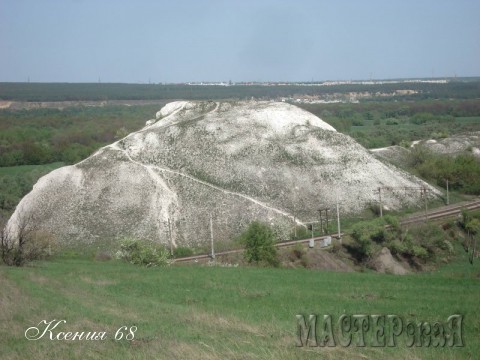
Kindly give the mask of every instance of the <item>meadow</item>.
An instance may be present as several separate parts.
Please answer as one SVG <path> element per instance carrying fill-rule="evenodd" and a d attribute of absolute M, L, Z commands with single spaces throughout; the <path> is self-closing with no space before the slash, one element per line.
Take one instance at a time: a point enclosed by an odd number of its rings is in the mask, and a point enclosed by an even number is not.
<path fill-rule="evenodd" d="M 192 265 L 149 268 L 136 266 L 115 260 L 99 261 L 92 255 L 64 254 L 20 268 L 0 266 L 0 359 L 197 359 L 384 359 L 475 359 L 480 353 L 480 317 L 477 312 L 480 295 L 480 266 L 477 258 L 471 266 L 467 254 L 460 247 L 457 260 L 440 266 L 436 271 L 397 276 L 370 272 L 343 273 L 301 269 Z M 40 176 L 60 166 L 77 162 L 98 148 L 140 128 L 159 109 L 157 105 L 132 106 L 79 107 L 63 109 L 0 110 L 0 211 L 7 216 Z M 319 104 L 302 106 L 369 148 L 386 146 L 421 139 L 479 130 L 480 108 L 478 97 L 480 81 L 442 85 L 417 85 L 420 95 L 400 97 L 398 102 L 379 100 L 357 104 Z M 452 313 L 464 316 L 464 347 L 408 347 L 400 337 L 397 347 L 296 347 L 297 314 L 330 314 L 335 321 L 343 314 L 393 314 L 415 321 L 444 322 Z M 275 86 L 194 87 L 183 85 L 79 84 L 0 84 L 0 99 L 24 101 L 135 99 L 179 99 L 271 98 L 298 94 L 313 95 L 324 92 L 365 91 L 365 86 L 358 85 L 333 87 Z M 28 328 L 37 326 L 41 321 L 66 320 L 56 330 L 67 332 L 106 331 L 106 340 L 50 340 L 47 335 L 35 341 L 26 339 L 25 333 Z M 342 226 L 347 227 L 360 219 L 342 219 Z M 381 87 L 378 91 L 393 91 L 389 85 Z M 463 194 L 455 192 L 458 201 L 463 199 Z M 399 88 L 411 88 L 412 84 L 404 84 Z"/>
<path fill-rule="evenodd" d="M 480 295 L 480 262 L 468 263 L 466 253 L 460 254 L 456 261 L 443 266 L 436 272 L 397 276 L 369 272 L 347 273 L 278 268 L 230 267 L 199 265 L 153 268 L 139 267 L 115 260 L 101 261 L 72 254 L 55 258 L 47 262 L 39 262 L 24 268 L 0 267 L 0 359 L 89 359 L 110 358 L 133 359 L 363 359 L 382 359 L 387 357 L 395 359 L 474 359 L 480 352 L 480 317 L 477 312 Z M 343 314 L 393 314 L 412 321 L 444 322 L 452 313 L 464 316 L 463 347 L 407 347 L 405 337 L 399 337 L 396 348 L 367 346 L 297 347 L 297 314 L 331 315 L 335 322 Z M 106 331 L 105 340 L 49 340 L 49 333 L 37 340 L 26 340 L 25 333 L 28 328 L 37 326 L 41 321 L 66 320 L 52 332 Z M 118 328 L 123 335 L 121 340 L 114 340 Z"/>

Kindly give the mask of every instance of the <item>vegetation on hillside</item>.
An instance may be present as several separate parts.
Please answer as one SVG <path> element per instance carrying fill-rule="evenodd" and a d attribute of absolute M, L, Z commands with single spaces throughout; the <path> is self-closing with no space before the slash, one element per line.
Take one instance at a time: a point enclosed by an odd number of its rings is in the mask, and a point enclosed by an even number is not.
<path fill-rule="evenodd" d="M 62 161 L 66 164 L 71 164 L 83 160 L 100 147 L 110 143 L 144 126 L 146 120 L 152 118 L 158 109 L 158 105 L 148 105 L 144 106 L 70 107 L 62 110 L 56 109 L 8 110 L 0 110 L 0 167 L 23 165 L 36 165 Z"/>
<path fill-rule="evenodd" d="M 279 262 L 277 256 L 277 251 L 274 245 L 276 241 L 275 235 L 272 229 L 266 224 L 256 221 L 251 223 L 245 232 L 240 237 L 240 242 L 244 247 L 244 259 L 249 263 L 253 263 L 257 265 L 279 266 Z"/>
<path fill-rule="evenodd" d="M 359 264 L 368 264 L 374 255 L 379 253 L 384 246 L 397 258 L 407 260 L 409 264 L 419 268 L 438 264 L 440 259 L 445 262 L 450 261 L 457 256 L 461 245 L 467 252 L 471 252 L 471 262 L 478 257 L 478 249 L 475 245 L 479 239 L 480 231 L 480 211 L 463 211 L 461 218 L 442 223 L 434 222 L 416 224 L 402 227 L 397 218 L 388 215 L 377 219 L 358 222 L 352 227 L 350 232 L 353 242 L 346 245 L 346 249 L 355 257 Z"/>
<path fill-rule="evenodd" d="M 52 255 L 52 250 L 55 246 L 54 238 L 47 233 L 39 229 L 34 214 L 28 214 L 19 212 L 15 222 L 7 227 L 6 219 L 0 216 L 0 263 L 10 266 L 14 266 L 21 267 L 33 261 L 47 258 Z"/>
<path fill-rule="evenodd" d="M 302 104 L 298 106 L 315 114 L 341 132 L 351 136 L 362 145 L 368 148 L 377 148 L 394 145 L 406 145 L 415 140 L 443 138 L 453 134 L 476 131 L 480 131 L 480 100 L 454 100 L 446 99 L 433 101 L 429 100 L 410 102 L 363 102 L 355 104 Z"/>
<path fill-rule="evenodd" d="M 471 154 L 462 154 L 455 156 L 450 156 L 441 154 L 437 154 L 422 146 L 416 146 L 411 151 L 409 155 L 409 167 L 411 171 L 419 175 L 425 179 L 438 185 L 446 189 L 447 179 L 449 183 L 449 189 L 459 191 L 467 194 L 480 195 L 480 160 Z"/>
<path fill-rule="evenodd" d="M 443 253 L 447 254 L 453 252 L 453 247 L 450 241 L 456 241 L 454 234 L 452 239 L 442 229 L 438 224 L 429 224 L 431 223 L 417 225 L 406 228 L 401 227 L 398 219 L 387 215 L 382 218 L 378 218 L 373 220 L 359 222 L 353 226 L 351 233 L 361 260 L 368 260 L 383 247 L 387 247 L 392 254 L 402 256 L 409 258 L 415 258 L 424 262 L 427 260 L 435 260 L 435 257 Z"/>
<path fill-rule="evenodd" d="M 156 266 L 164 266 L 168 264 L 169 253 L 164 247 L 154 243 L 129 239 L 131 240 L 125 240 L 120 244 L 120 248 L 115 255 L 116 258 L 136 265 L 142 265 L 147 267 Z"/>

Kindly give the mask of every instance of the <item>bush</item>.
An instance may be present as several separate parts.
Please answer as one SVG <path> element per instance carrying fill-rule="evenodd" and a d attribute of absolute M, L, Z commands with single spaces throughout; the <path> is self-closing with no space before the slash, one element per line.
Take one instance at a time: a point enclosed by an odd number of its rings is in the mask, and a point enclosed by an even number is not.
<path fill-rule="evenodd" d="M 392 229 L 398 232 L 401 231 L 401 227 L 400 222 L 397 217 L 390 215 L 385 215 L 384 217 L 384 221 L 389 225 L 393 228 Z"/>
<path fill-rule="evenodd" d="M 415 257 L 422 259 L 433 258 L 438 251 L 439 250 L 445 250 L 450 252 L 453 249 L 451 245 L 446 239 L 446 234 L 441 227 L 434 224 L 422 224 L 409 229 L 410 231 L 404 235 L 403 241 L 394 240 L 391 244 L 392 253 L 401 254 L 406 256 Z"/>
<path fill-rule="evenodd" d="M 477 195 L 480 194 L 480 183 L 478 180 L 480 177 L 480 161 L 471 154 L 461 154 L 455 157 L 446 155 L 432 153 L 431 151 L 422 146 L 415 146 L 411 151 L 408 162 L 410 167 L 423 177 L 437 182 L 440 186 L 445 186 L 445 179 L 449 179 L 449 184 L 451 189 L 459 190 L 465 193 Z"/>
<path fill-rule="evenodd" d="M 364 257 L 368 257 L 368 258 L 372 256 L 374 252 L 374 245 L 371 239 L 367 237 L 362 236 L 354 239 L 356 240 L 358 246 L 357 247 L 359 251 Z"/>
<path fill-rule="evenodd" d="M 452 244 L 449 240 L 444 240 L 442 244 L 441 245 L 441 249 L 444 250 L 448 251 L 448 252 L 453 254 L 454 252 L 454 248 Z"/>
<path fill-rule="evenodd" d="M 471 219 L 466 223 L 465 228 L 467 232 L 473 235 L 480 233 L 480 220 L 475 218 L 474 218 L 472 219 Z"/>
<path fill-rule="evenodd" d="M 23 212 L 19 212 L 14 224 L 7 228 L 5 222 L 1 220 L 0 229 L 0 254 L 2 262 L 9 266 L 22 266 L 33 261 L 43 259 L 51 255 L 55 244 L 54 239 L 51 235 L 38 229 L 38 225 L 33 215 L 28 215 Z"/>
<path fill-rule="evenodd" d="M 245 246 L 244 255 L 245 260 L 249 263 L 263 264 L 277 267 L 279 263 L 277 256 L 277 251 L 274 245 L 276 239 L 273 230 L 266 224 L 256 221 L 255 221 L 250 224 L 248 228 L 241 236 L 241 243 Z"/>
<path fill-rule="evenodd" d="M 288 255 L 289 261 L 294 262 L 299 261 L 302 266 L 306 268 L 309 266 L 309 261 L 307 255 L 306 257 L 307 253 L 305 247 L 301 244 L 297 244 L 289 251 Z"/>
<path fill-rule="evenodd" d="M 148 267 L 153 266 L 164 266 L 168 264 L 169 252 L 163 247 L 152 243 L 142 242 L 135 240 L 127 240 L 121 243 L 120 250 L 116 254 L 116 258 L 123 260 L 136 265 L 143 265 Z"/>
<path fill-rule="evenodd" d="M 418 125 L 425 124 L 426 122 L 434 120 L 434 118 L 433 114 L 423 112 L 425 113 L 418 113 L 414 115 L 414 116 L 410 118 L 410 123 Z"/>
<path fill-rule="evenodd" d="M 293 259 L 301 259 L 306 253 L 305 249 L 302 245 L 297 243 L 292 249 L 291 252 Z"/>
<path fill-rule="evenodd" d="M 354 225 L 352 229 L 352 237 L 357 244 L 357 249 L 363 256 L 368 258 L 373 255 L 378 244 L 383 246 L 383 244 L 387 243 L 389 248 L 394 247 L 391 250 L 395 253 L 403 253 L 406 246 L 399 241 L 393 241 L 394 235 L 400 235 L 401 231 L 400 223 L 396 217 L 387 215 L 382 218 L 378 218 L 373 220 L 360 222 Z M 385 229 L 385 225 L 391 225 L 392 231 Z"/>
<path fill-rule="evenodd" d="M 395 240 L 390 243 L 389 243 L 387 247 L 388 247 L 392 254 L 397 255 L 403 254 L 407 253 L 408 249 L 406 245 L 406 244 L 399 240 Z"/>
<path fill-rule="evenodd" d="M 410 250 L 411 255 L 414 256 L 418 257 L 422 259 L 426 259 L 429 255 L 427 251 L 424 247 L 417 245 L 413 245 L 411 249 Z"/>
<path fill-rule="evenodd" d="M 387 119 L 385 123 L 387 125 L 397 125 L 399 124 L 397 120 L 395 119 Z"/>
<path fill-rule="evenodd" d="M 399 146 L 409 149 L 411 146 L 411 142 L 407 140 L 401 140 L 399 144 Z"/>
<path fill-rule="evenodd" d="M 453 244 L 448 240 L 448 235 L 441 226 L 431 223 L 416 225 L 403 230 L 397 218 L 387 215 L 382 218 L 378 218 L 374 220 L 359 222 L 352 227 L 352 237 L 356 244 L 356 249 L 365 259 L 371 257 L 380 246 L 385 246 L 390 250 L 393 255 L 401 255 L 409 257 L 415 257 L 423 260 L 435 258 L 436 254 L 441 251 L 450 253 L 454 252 Z M 471 221 L 471 216 L 465 212 L 464 217 L 467 221 Z M 390 229 L 385 229 L 384 224 L 391 225 Z M 476 228 L 476 223 L 474 222 L 472 227 Z M 480 221 L 478 227 L 480 232 Z"/>
<path fill-rule="evenodd" d="M 384 223 L 382 219 L 376 219 L 371 221 L 366 221 L 360 222 L 354 225 L 352 229 L 352 236 L 356 243 L 359 251 L 362 255 L 366 257 L 370 257 L 374 252 L 374 242 L 379 243 L 383 242 L 385 239 L 385 234 Z"/>
<path fill-rule="evenodd" d="M 430 160 L 433 156 L 431 150 L 426 147 L 422 145 L 417 145 L 410 149 L 411 150 L 408 156 L 408 165 L 411 167 L 415 168 L 421 165 Z"/>

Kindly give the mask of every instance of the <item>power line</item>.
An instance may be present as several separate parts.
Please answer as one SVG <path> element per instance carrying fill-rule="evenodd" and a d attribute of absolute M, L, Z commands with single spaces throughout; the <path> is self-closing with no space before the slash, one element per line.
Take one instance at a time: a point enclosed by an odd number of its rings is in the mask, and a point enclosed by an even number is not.
<path fill-rule="evenodd" d="M 427 214 L 428 208 L 428 198 L 427 193 L 431 190 L 424 186 L 422 187 L 401 187 L 383 186 L 379 186 L 375 191 L 374 189 L 374 194 L 378 194 L 379 198 L 379 205 L 380 217 L 383 217 L 383 206 L 382 191 L 387 191 L 394 192 L 399 190 L 401 191 L 405 191 L 405 194 L 410 191 L 417 192 L 415 191 L 420 191 L 420 196 L 424 198 L 425 212 L 425 216 L 428 220 Z"/>

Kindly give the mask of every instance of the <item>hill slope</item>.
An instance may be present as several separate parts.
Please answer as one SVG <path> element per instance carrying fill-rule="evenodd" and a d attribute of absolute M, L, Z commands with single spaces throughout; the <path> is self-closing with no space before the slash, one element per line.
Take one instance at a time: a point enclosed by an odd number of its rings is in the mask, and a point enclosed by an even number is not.
<path fill-rule="evenodd" d="M 127 237 L 142 238 L 168 243 L 170 236 L 175 245 L 193 245 L 207 242 L 209 238 L 209 213 L 214 221 L 215 240 L 228 239 L 242 231 L 252 220 L 261 220 L 273 224 L 281 236 L 287 236 L 295 217 L 299 223 L 314 220 L 319 206 L 333 206 L 338 191 L 342 212 L 355 212 L 376 200 L 375 189 L 379 186 L 406 187 L 427 185 L 418 179 L 394 167 L 378 161 L 365 149 L 348 136 L 339 133 L 316 116 L 289 104 L 268 102 L 181 102 L 169 103 L 142 129 L 104 148 L 78 164 L 58 169 L 41 178 L 30 193 L 20 203 L 10 221 L 13 225 L 21 214 L 33 212 L 43 228 L 67 243 L 90 243 Z M 390 193 L 383 201 L 390 209 L 418 202 L 419 194 Z"/>

